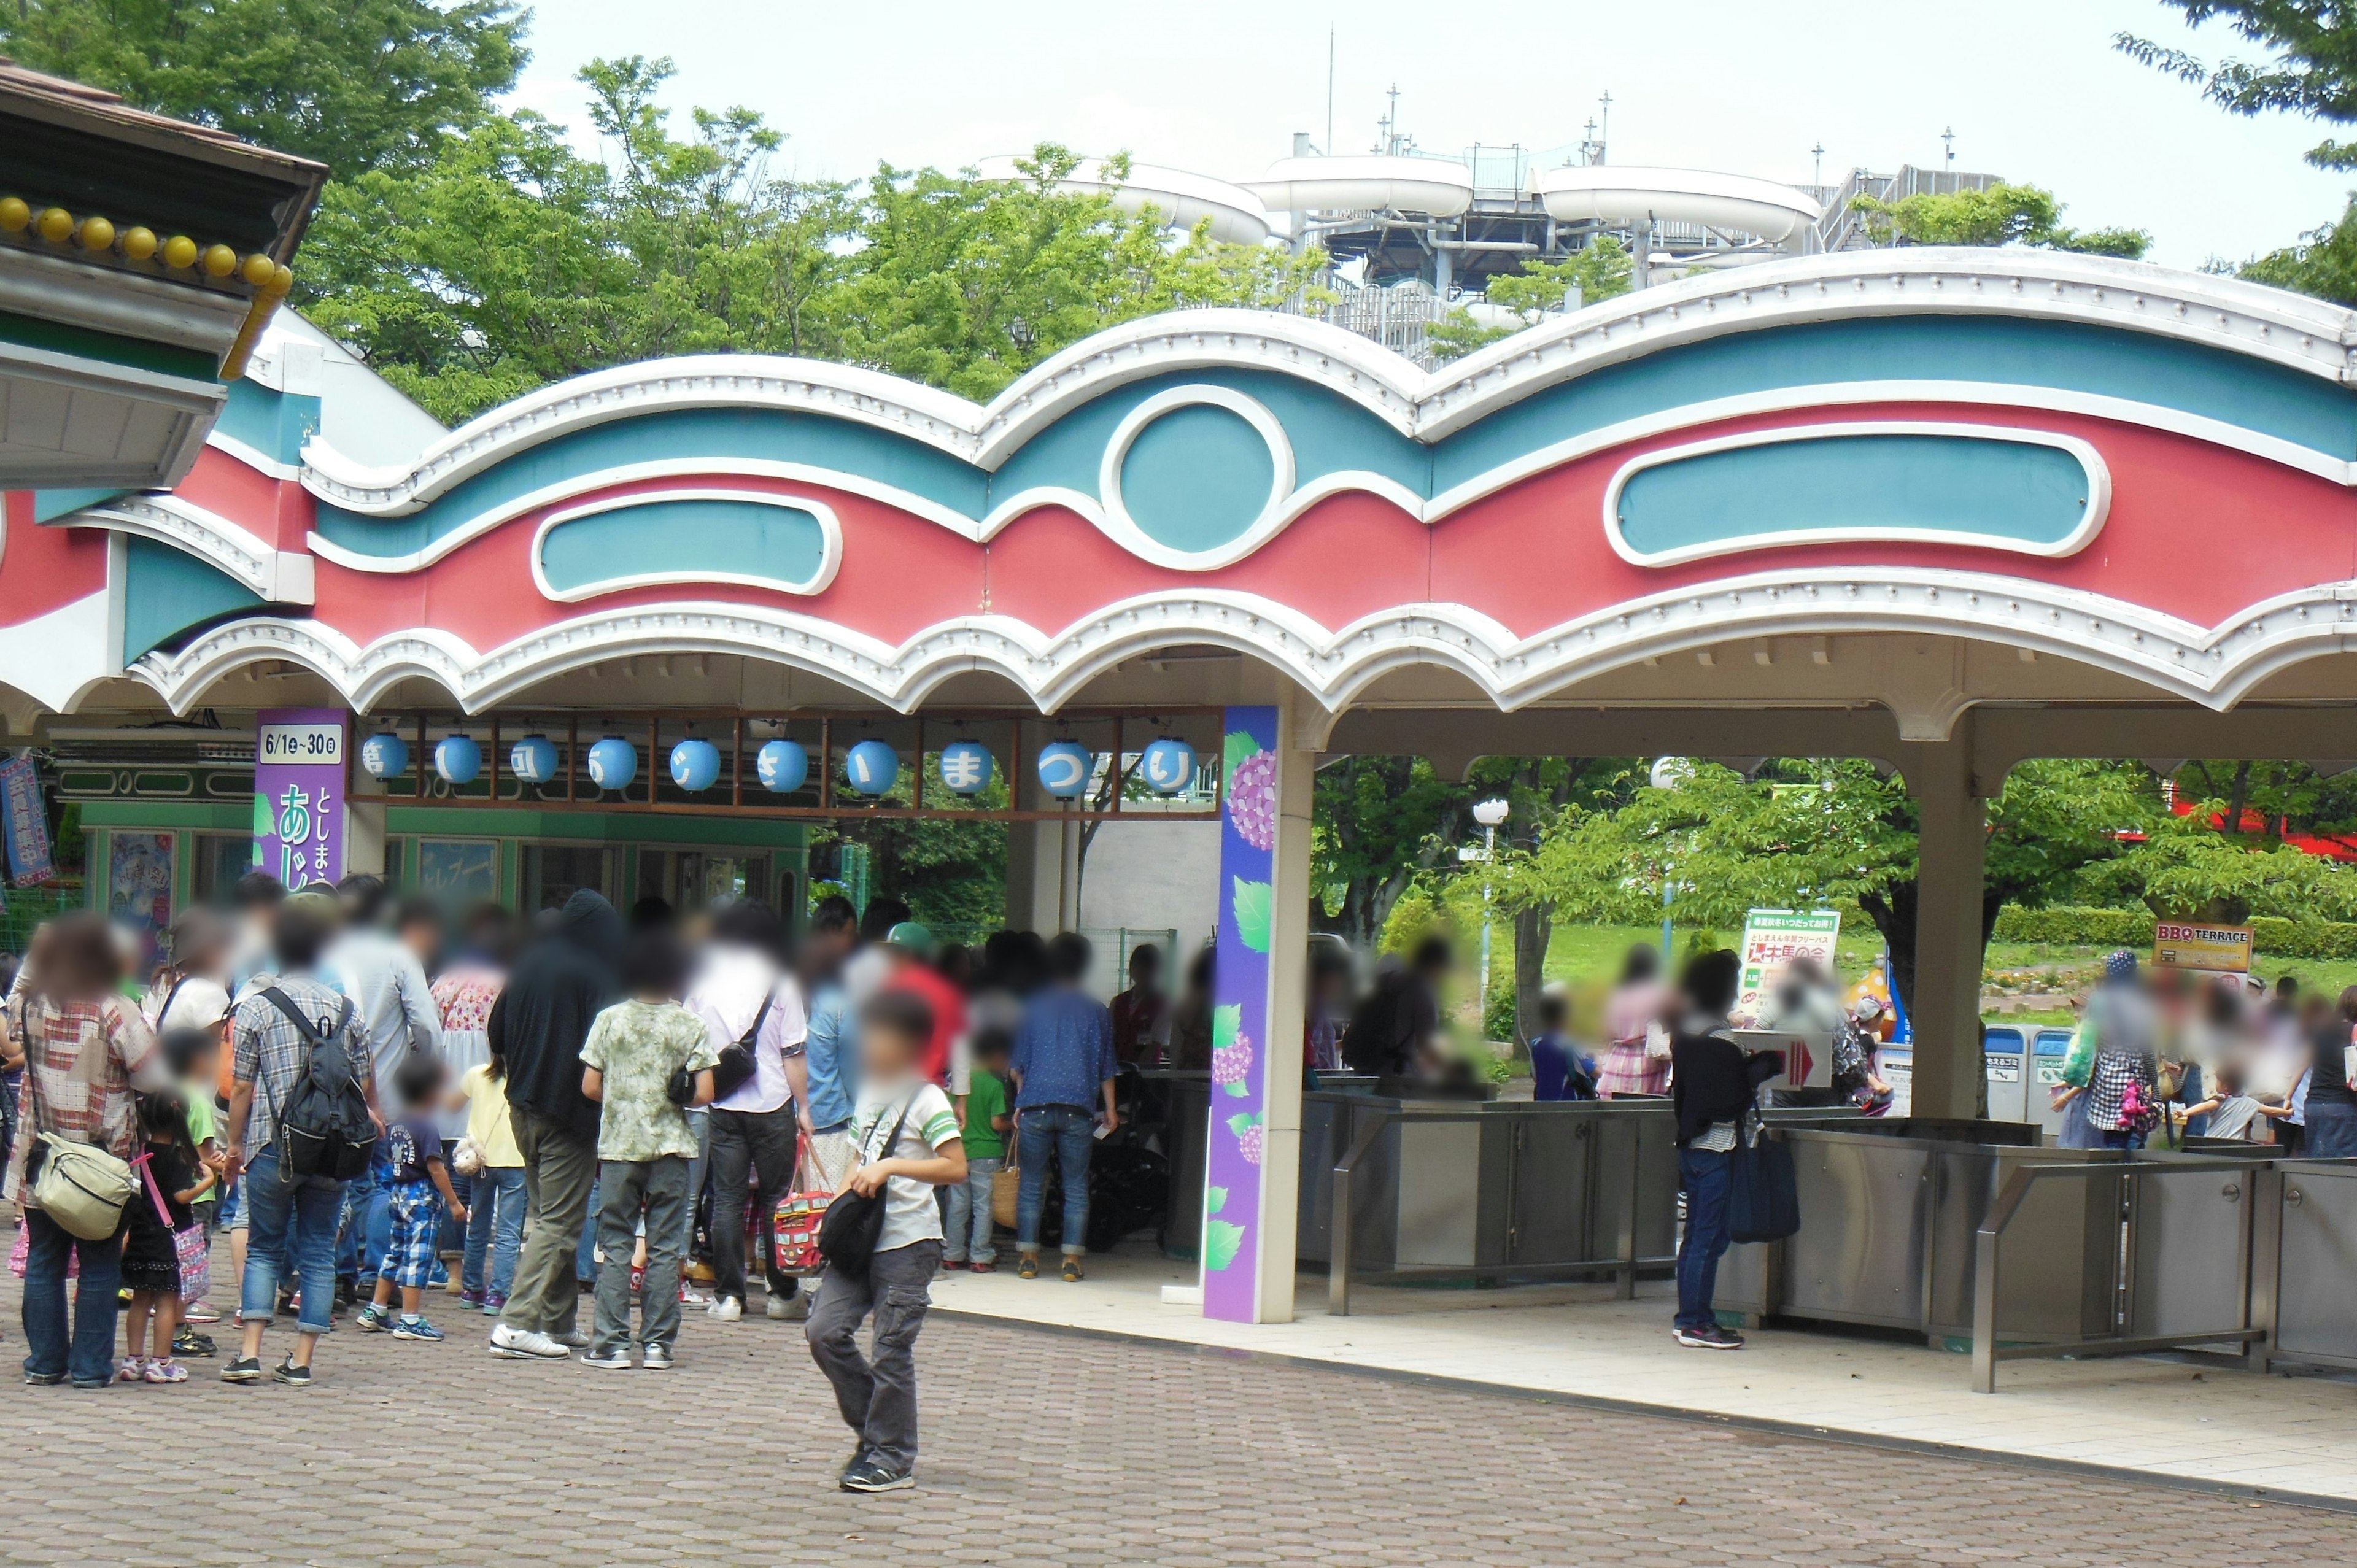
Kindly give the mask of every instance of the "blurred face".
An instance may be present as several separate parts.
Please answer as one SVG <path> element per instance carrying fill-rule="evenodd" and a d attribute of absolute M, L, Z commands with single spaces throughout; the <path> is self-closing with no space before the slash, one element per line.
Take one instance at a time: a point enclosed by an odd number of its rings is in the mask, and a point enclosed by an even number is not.
<path fill-rule="evenodd" d="M 896 1029 L 870 1025 L 862 1028 L 861 1050 L 864 1073 L 871 1079 L 880 1081 L 890 1081 L 904 1078 L 913 1071 L 924 1041 Z"/>

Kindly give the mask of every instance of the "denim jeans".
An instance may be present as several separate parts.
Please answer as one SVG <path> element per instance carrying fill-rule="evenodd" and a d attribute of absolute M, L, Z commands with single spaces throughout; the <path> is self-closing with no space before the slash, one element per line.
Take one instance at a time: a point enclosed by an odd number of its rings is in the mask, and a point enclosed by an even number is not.
<path fill-rule="evenodd" d="M 385 1188 L 391 1176 L 391 1165 L 372 1159 L 369 1172 L 345 1184 L 343 1207 L 339 1214 L 335 1251 L 335 1273 L 339 1279 L 356 1280 L 361 1294 L 373 1288 L 376 1261 L 383 1257 L 390 1236 L 389 1206 Z"/>
<path fill-rule="evenodd" d="M 770 1294 L 788 1299 L 798 1294 L 798 1281 L 776 1269 L 772 1231 L 775 1205 L 789 1191 L 793 1179 L 799 1133 L 794 1112 L 790 1104 L 764 1113 L 716 1109 L 707 1115 L 707 1158 L 700 1164 L 709 1172 L 715 1193 L 712 1231 L 714 1295 L 747 1300 L 746 1240 L 742 1216 L 748 1189 L 753 1193 L 755 1226 L 763 1275 Z M 691 1168 L 690 1182 L 699 1174 Z"/>
<path fill-rule="evenodd" d="M 273 1316 L 276 1289 L 281 1280 L 294 1273 L 303 1281 L 297 1326 L 302 1333 L 326 1333 L 330 1326 L 339 1215 L 343 1211 L 345 1184 L 321 1176 L 282 1176 L 274 1145 L 258 1155 L 243 1175 L 249 1230 L 247 1260 L 241 1290 L 241 1309 L 247 1320 L 268 1322 Z"/>
<path fill-rule="evenodd" d="M 1685 1221 L 1677 1258 L 1678 1310 L 1674 1323 L 1681 1329 L 1698 1330 L 1716 1326 L 1712 1305 L 1718 1261 L 1729 1245 L 1727 1202 L 1730 1185 L 1730 1154 L 1689 1147 L 1679 1152 L 1680 1178 L 1685 1196 Z"/>
<path fill-rule="evenodd" d="M 948 1193 L 944 1256 L 949 1262 L 995 1262 L 992 1202 L 994 1178 L 1004 1164 L 998 1156 L 969 1159 L 967 1181 L 943 1189 Z"/>
<path fill-rule="evenodd" d="M 105 1386 L 115 1373 L 113 1355 L 121 1272 L 123 1226 L 112 1238 L 95 1241 L 76 1238 L 37 1208 L 24 1210 L 28 1246 L 22 1302 L 22 1323 L 28 1351 L 22 1363 L 27 1375 L 46 1378 L 68 1373 L 78 1387 Z M 79 1254 L 80 1273 L 69 1331 L 66 1272 L 70 1255 Z"/>
<path fill-rule="evenodd" d="M 602 1176 L 593 1177 L 589 1187 L 582 1229 L 575 1252 L 575 1275 L 579 1284 L 594 1286 L 597 1276 L 597 1227 L 602 1199 Z"/>
<path fill-rule="evenodd" d="M 1093 1145 L 1094 1116 L 1090 1111 L 1077 1106 L 1048 1105 L 1018 1110 L 1017 1132 L 1020 1169 L 1017 1208 L 1017 1250 L 1028 1254 L 1038 1252 L 1049 1155 L 1055 1153 L 1063 1185 L 1062 1253 L 1074 1256 L 1084 1252 L 1088 1215 L 1088 1176 Z"/>
<path fill-rule="evenodd" d="M 522 1241 L 526 1199 L 524 1172 L 522 1166 L 485 1168 L 473 1178 L 464 1250 L 462 1290 L 503 1299 L 510 1294 Z"/>
<path fill-rule="evenodd" d="M 2323 1159 L 2357 1156 L 2357 1104 L 2311 1100 L 2306 1103 L 2304 1114 L 2305 1132 L 2300 1154 L 2302 1158 Z"/>

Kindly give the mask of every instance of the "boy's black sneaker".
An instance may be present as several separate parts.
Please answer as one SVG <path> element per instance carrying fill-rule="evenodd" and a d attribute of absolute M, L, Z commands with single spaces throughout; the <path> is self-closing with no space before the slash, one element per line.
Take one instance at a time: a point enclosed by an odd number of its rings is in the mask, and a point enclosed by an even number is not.
<path fill-rule="evenodd" d="M 231 1360 L 222 1367 L 221 1373 L 221 1380 L 231 1383 L 248 1384 L 258 1382 L 264 1374 L 257 1357 L 242 1357 Z"/>
<path fill-rule="evenodd" d="M 272 1375 L 274 1381 L 295 1388 L 308 1388 L 313 1381 L 311 1369 L 307 1366 L 298 1367 L 292 1362 L 291 1356 L 274 1369 Z"/>
<path fill-rule="evenodd" d="M 855 1466 L 844 1473 L 839 1483 L 841 1489 L 853 1492 L 874 1493 L 912 1488 L 914 1482 L 912 1472 L 892 1470 L 877 1461 L 866 1461 Z"/>
<path fill-rule="evenodd" d="M 176 1334 L 172 1343 L 173 1355 L 182 1357 L 211 1357 L 217 1354 L 217 1345 L 212 1337 L 204 1335 L 184 1326 Z"/>

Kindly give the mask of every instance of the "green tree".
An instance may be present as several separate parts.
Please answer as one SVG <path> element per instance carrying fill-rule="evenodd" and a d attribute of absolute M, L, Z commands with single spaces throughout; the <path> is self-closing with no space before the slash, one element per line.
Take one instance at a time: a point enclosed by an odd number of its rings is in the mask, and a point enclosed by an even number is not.
<path fill-rule="evenodd" d="M 1560 263 L 1536 258 L 1524 261 L 1520 274 L 1496 275 L 1486 287 L 1485 296 L 1490 305 L 1513 313 L 1518 325 L 1482 324 L 1464 306 L 1456 307 L 1429 329 L 1427 339 L 1436 360 L 1453 360 L 1534 326 L 1548 314 L 1559 311 L 1575 290 L 1583 306 L 1627 294 L 1631 286 L 1633 260 L 1617 235 L 1599 233 L 1586 246 Z"/>
<path fill-rule="evenodd" d="M 1852 209 L 1866 214 L 1868 231 L 1880 242 L 1997 247 L 2007 243 L 2136 259 L 2150 248 L 2152 236 L 2143 230 L 2112 229 L 2081 231 L 2060 223 L 2063 207 L 2051 193 L 2035 186 L 2001 182 L 1985 188 L 1911 195 L 1891 204 L 1863 195 L 1852 199 Z"/>
<path fill-rule="evenodd" d="M 2241 922 L 2256 915 L 2302 920 L 2357 918 L 2357 870 L 2252 833 L 2230 837 L 2212 829 L 2205 817 L 2162 819 L 2130 854 L 2090 866 L 2081 878 L 2082 897 L 2110 906 L 2140 901 L 2160 918 Z"/>
<path fill-rule="evenodd" d="M 1351 756 L 1330 760 L 1318 771 L 1313 792 L 1313 886 L 1324 891 L 1311 912 L 1318 928 L 1340 936 L 1361 952 L 1373 952 L 1394 906 L 1417 878 L 1449 861 L 1464 840 L 1471 793 L 1464 784 L 1442 777 L 1424 757 Z"/>
<path fill-rule="evenodd" d="M 268 147 L 317 159 L 344 179 L 378 167 L 416 167 L 433 157 L 447 136 L 485 120 L 491 98 L 511 89 L 529 55 L 522 43 L 530 14 L 502 0 L 464 0 L 445 6 L 427 0 L 19 0 L 0 12 L 0 50 L 24 65 L 118 92 L 135 106 L 225 130 Z"/>

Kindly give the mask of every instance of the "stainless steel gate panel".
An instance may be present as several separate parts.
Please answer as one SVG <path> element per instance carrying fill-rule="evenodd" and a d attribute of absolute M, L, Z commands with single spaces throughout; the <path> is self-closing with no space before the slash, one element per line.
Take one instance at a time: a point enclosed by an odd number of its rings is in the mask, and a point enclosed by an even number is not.
<path fill-rule="evenodd" d="M 2132 1253 L 2126 1332 L 2131 1337 L 2152 1337 L 2245 1324 L 2249 1296 L 2250 1230 L 2255 1202 L 2251 1172 L 2185 1169 L 2139 1164 L 2134 1166 L 2135 1201 L 2129 1247 Z"/>
<path fill-rule="evenodd" d="M 2270 1352 L 2283 1359 L 2357 1367 L 2357 1166 L 2333 1162 L 2287 1162 L 2279 1165 L 2281 1229 L 2276 1331 Z"/>
<path fill-rule="evenodd" d="M 2115 1285 L 2119 1189 L 2111 1177 L 2042 1182 L 2024 1203 L 2007 1233 L 2003 1322 L 2027 1337 L 2072 1338 L 2108 1330 Z M 2116 1153 L 1947 1143 L 1941 1146 L 1932 1202 L 1931 1276 L 1923 1326 L 1934 1337 L 1970 1337 L 1973 1317 L 1975 1235 L 2011 1172 L 2023 1163 L 2122 1163 Z M 2028 1240 L 2017 1251 L 2010 1243 L 2016 1230 Z"/>
<path fill-rule="evenodd" d="M 1798 1133 L 1791 1134 L 1803 1229 L 1785 1242 L 1781 1299 L 1770 1309 L 1797 1316 L 1906 1327 L 1921 1326 L 1925 1236 L 1922 1215 L 1933 1150 L 1927 1144 L 1899 1138 Z"/>
<path fill-rule="evenodd" d="M 1593 1165 L 1597 1118 L 1583 1115 L 1535 1116 L 1516 1119 L 1512 1203 L 1509 1218 L 1508 1259 L 1511 1262 L 1549 1263 L 1594 1256 L 1588 1246 L 1593 1229 L 1590 1208 L 1597 1196 Z"/>
<path fill-rule="evenodd" d="M 1482 1125 L 1476 1120 L 1451 1122 L 1409 1122 L 1386 1131 L 1384 1141 L 1397 1140 L 1396 1238 L 1393 1257 L 1396 1267 L 1463 1267 L 1480 1262 Z M 1374 1264 L 1375 1253 L 1358 1251 L 1354 1234 L 1354 1253 Z"/>

